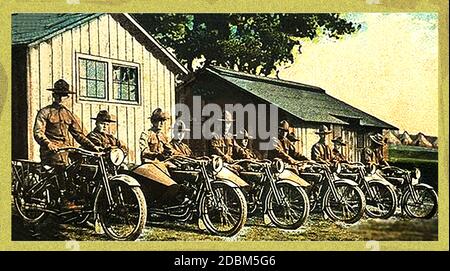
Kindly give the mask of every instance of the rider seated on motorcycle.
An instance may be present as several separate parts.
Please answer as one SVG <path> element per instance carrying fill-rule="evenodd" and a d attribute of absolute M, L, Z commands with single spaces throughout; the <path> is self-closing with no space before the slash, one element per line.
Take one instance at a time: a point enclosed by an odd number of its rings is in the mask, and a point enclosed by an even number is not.
<path fill-rule="evenodd" d="M 172 205 L 177 203 L 181 203 L 184 199 L 184 195 L 181 186 L 174 181 L 171 177 L 167 167 L 168 163 L 164 162 L 167 159 L 174 155 L 176 151 L 174 149 L 163 132 L 162 133 L 163 124 L 169 117 L 168 113 L 163 112 L 161 108 L 156 108 L 150 117 L 152 126 L 149 130 L 142 132 L 139 143 L 141 152 L 141 160 L 143 164 L 134 170 L 134 173 L 139 174 L 141 177 L 136 176 L 141 183 L 144 194 L 156 196 L 155 200 L 164 205 Z"/>
<path fill-rule="evenodd" d="M 212 138 L 210 144 L 210 150 L 211 154 L 220 156 L 225 162 L 229 163 L 233 162 L 233 150 L 235 149 L 236 143 L 235 139 L 234 139 L 232 134 L 230 133 L 234 120 L 231 113 L 225 110 L 223 114 L 223 118 L 218 119 L 222 124 L 223 131 L 222 135 L 216 134 L 218 133 L 213 133 Z"/>
<path fill-rule="evenodd" d="M 188 145 L 182 142 L 185 136 L 185 133 L 190 131 L 190 129 L 186 128 L 186 126 L 183 121 L 179 120 L 175 123 L 173 130 L 173 138 L 170 143 L 174 151 L 174 155 L 186 156 L 189 157 L 193 155 L 192 151 Z"/>
<path fill-rule="evenodd" d="M 377 134 L 369 136 L 371 140 L 371 146 L 367 147 L 363 149 L 362 154 L 361 161 L 367 166 L 371 166 L 369 165 L 374 164 L 378 167 L 379 166 L 389 166 L 389 164 L 386 160 L 385 156 L 384 151 L 385 144 L 383 136 L 381 134 L 377 133 Z"/>
<path fill-rule="evenodd" d="M 96 121 L 95 124 L 96 126 L 93 131 L 90 132 L 87 137 L 91 140 L 94 144 L 103 148 L 117 147 L 121 149 L 127 155 L 127 148 L 123 143 L 108 132 L 108 128 L 111 123 L 117 122 L 113 120 L 107 110 L 102 110 L 98 112 L 98 113 L 96 118 L 90 118 Z"/>
<path fill-rule="evenodd" d="M 328 138 L 332 131 L 328 129 L 329 128 L 324 125 L 322 125 L 318 130 L 316 133 L 319 137 L 319 141 L 312 146 L 311 153 L 311 159 L 318 162 L 323 163 L 330 166 L 333 158 L 331 147 L 328 144 Z"/>
<path fill-rule="evenodd" d="M 68 97 L 71 94 L 76 94 L 68 88 L 70 88 L 69 84 L 64 79 L 60 79 L 54 83 L 54 87 L 47 90 L 52 91 L 53 103 L 39 110 L 36 117 L 33 130 L 34 139 L 40 146 L 40 153 L 41 163 L 45 166 L 55 170 L 59 183 L 63 201 L 61 206 L 71 208 L 76 207 L 72 200 L 67 198 L 71 195 L 66 195 L 68 183 L 66 183 L 66 178 L 65 169 L 70 163 L 68 152 L 58 152 L 59 148 L 71 147 L 69 132 L 73 137 L 83 148 L 94 151 L 99 151 L 102 149 L 96 146 L 85 136 L 77 119 L 72 112 L 63 105 L 63 99 Z"/>
<path fill-rule="evenodd" d="M 268 159 L 272 160 L 275 158 L 279 158 L 286 163 L 292 165 L 296 165 L 300 163 L 300 161 L 311 161 L 307 157 L 298 152 L 294 144 L 290 141 L 288 137 L 289 131 L 289 124 L 285 119 L 279 123 L 278 132 L 278 138 L 273 139 L 274 144 L 272 149 L 268 153 Z"/>
<path fill-rule="evenodd" d="M 249 135 L 247 131 L 244 128 L 237 136 L 236 144 L 233 158 L 236 159 L 258 159 L 260 158 L 258 154 L 253 150 L 249 148 L 248 147 L 250 138 L 251 139 L 253 139 L 253 137 Z"/>

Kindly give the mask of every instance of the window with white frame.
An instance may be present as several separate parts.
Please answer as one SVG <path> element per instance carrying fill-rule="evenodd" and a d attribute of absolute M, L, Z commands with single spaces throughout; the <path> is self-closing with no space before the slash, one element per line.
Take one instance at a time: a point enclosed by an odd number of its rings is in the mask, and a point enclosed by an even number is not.
<path fill-rule="evenodd" d="M 135 63 L 87 55 L 79 54 L 77 60 L 78 84 L 79 96 L 81 100 L 103 101 L 108 102 L 139 104 L 139 65 Z"/>

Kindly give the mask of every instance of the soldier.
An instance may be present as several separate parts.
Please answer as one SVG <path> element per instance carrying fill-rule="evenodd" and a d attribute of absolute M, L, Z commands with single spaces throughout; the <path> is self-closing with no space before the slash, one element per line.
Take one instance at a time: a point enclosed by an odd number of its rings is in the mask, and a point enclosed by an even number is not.
<path fill-rule="evenodd" d="M 332 151 L 332 162 L 348 162 L 346 158 L 341 152 L 343 146 L 346 146 L 346 144 L 343 140 L 342 137 L 338 137 L 332 140 L 333 144 L 334 142 L 334 147 Z"/>
<path fill-rule="evenodd" d="M 214 134 L 210 144 L 211 150 L 211 154 L 217 155 L 223 158 L 225 162 L 229 163 L 233 162 L 233 151 L 236 145 L 235 140 L 230 132 L 230 130 L 234 121 L 232 114 L 228 111 L 224 111 L 222 119 L 218 119 L 223 123 L 223 135 Z"/>
<path fill-rule="evenodd" d="M 244 128 L 240 133 L 242 137 L 242 139 L 240 139 L 240 145 L 238 141 L 235 148 L 234 158 L 237 159 L 258 159 L 258 155 L 252 150 L 248 148 L 249 139 L 253 139 L 253 137 L 249 135 L 247 131 Z"/>
<path fill-rule="evenodd" d="M 316 133 L 320 137 L 318 142 L 313 145 L 311 151 L 311 156 L 312 160 L 313 160 L 324 163 L 328 165 L 330 165 L 332 158 L 332 151 L 330 147 L 327 143 L 328 136 L 332 131 L 328 129 L 325 125 L 322 125 L 318 130 Z"/>
<path fill-rule="evenodd" d="M 119 140 L 109 133 L 107 130 L 110 124 L 110 123 L 114 123 L 117 121 L 112 120 L 110 115 L 107 110 L 102 110 L 98 112 L 98 113 L 96 118 L 90 118 L 95 120 L 96 127 L 88 135 L 88 137 L 94 144 L 103 148 L 113 147 L 117 147 L 123 150 L 126 155 L 127 153 L 127 149 L 125 145 Z"/>
<path fill-rule="evenodd" d="M 100 152 L 101 148 L 94 145 L 84 134 L 75 116 L 62 104 L 63 98 L 76 93 L 69 90 L 69 85 L 65 80 L 61 79 L 54 83 L 54 87 L 47 89 L 53 92 L 53 103 L 39 110 L 36 117 L 33 130 L 34 138 L 40 146 L 40 156 L 42 164 L 54 167 L 57 173 L 60 185 L 62 195 L 64 196 L 66 188 L 66 182 L 64 176 L 64 169 L 69 163 L 69 157 L 67 152 L 57 153 L 58 149 L 65 147 L 71 147 L 69 136 L 69 132 L 77 142 L 84 148 Z M 74 205 L 70 203 L 67 198 L 63 197 L 64 205 L 69 208 Z"/>
<path fill-rule="evenodd" d="M 270 159 L 279 158 L 286 162 L 290 164 L 296 164 L 300 161 L 308 161 L 309 159 L 296 150 L 295 146 L 287 137 L 289 133 L 289 124 L 285 119 L 279 123 L 278 132 L 278 138 L 274 140 L 274 149 L 268 152 L 268 158 Z"/>
<path fill-rule="evenodd" d="M 168 139 L 161 130 L 164 122 L 169 118 L 168 113 L 163 112 L 159 107 L 152 112 L 151 118 L 152 127 L 147 131 L 142 132 L 140 138 L 139 142 L 141 153 L 141 161 L 144 163 L 149 160 L 154 160 L 163 161 L 170 157 L 174 152 L 173 148 L 171 147 Z"/>
<path fill-rule="evenodd" d="M 363 152 L 362 153 L 361 161 L 366 165 L 374 164 L 378 166 L 389 166 L 389 165 L 384 156 L 383 147 L 384 149 L 384 139 L 382 135 L 378 133 L 377 134 L 369 136 L 371 140 L 371 146 L 369 147 L 364 148 Z"/>
<path fill-rule="evenodd" d="M 188 145 L 182 142 L 183 139 L 185 135 L 185 133 L 190 131 L 190 129 L 186 128 L 184 122 L 180 120 L 175 123 L 173 130 L 173 138 L 170 143 L 171 143 L 172 147 L 174 150 L 174 155 L 188 156 L 192 156 L 193 152 L 192 151 Z"/>

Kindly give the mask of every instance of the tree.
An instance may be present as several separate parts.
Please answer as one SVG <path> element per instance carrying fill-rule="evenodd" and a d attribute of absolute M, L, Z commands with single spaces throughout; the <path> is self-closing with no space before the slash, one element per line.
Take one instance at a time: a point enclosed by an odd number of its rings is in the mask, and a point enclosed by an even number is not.
<path fill-rule="evenodd" d="M 178 59 L 192 71 L 192 60 L 204 57 L 206 64 L 212 64 L 230 68 L 236 68 L 241 71 L 257 74 L 267 75 L 276 70 L 278 66 L 293 62 L 293 50 L 297 50 L 301 53 L 301 39 L 306 38 L 312 39 L 316 37 L 325 36 L 338 39 L 347 34 L 351 34 L 359 30 L 360 26 L 343 18 L 340 14 L 327 13 L 313 14 L 288 14 L 133 14 L 137 21 L 163 45 L 173 49 Z"/>

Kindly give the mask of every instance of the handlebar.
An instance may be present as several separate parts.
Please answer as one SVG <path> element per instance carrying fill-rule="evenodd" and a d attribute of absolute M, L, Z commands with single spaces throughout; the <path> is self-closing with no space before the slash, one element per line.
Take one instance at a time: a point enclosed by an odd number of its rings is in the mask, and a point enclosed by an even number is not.
<path fill-rule="evenodd" d="M 186 161 L 187 162 L 196 163 L 209 162 L 211 159 L 208 157 L 206 157 L 194 158 L 181 155 L 174 155 L 165 160 L 166 161 L 180 160 L 179 159 Z"/>
<path fill-rule="evenodd" d="M 73 152 L 88 156 L 94 157 L 98 157 L 102 156 L 107 153 L 106 151 L 98 152 L 91 151 L 80 148 L 72 147 L 61 147 L 63 148 L 59 148 L 56 152 L 58 153 L 63 152 Z"/>

